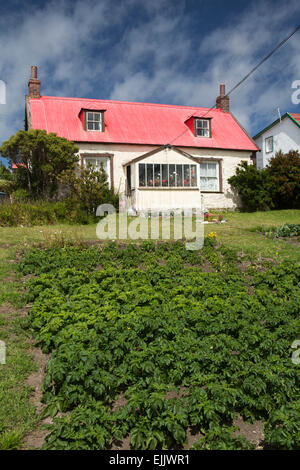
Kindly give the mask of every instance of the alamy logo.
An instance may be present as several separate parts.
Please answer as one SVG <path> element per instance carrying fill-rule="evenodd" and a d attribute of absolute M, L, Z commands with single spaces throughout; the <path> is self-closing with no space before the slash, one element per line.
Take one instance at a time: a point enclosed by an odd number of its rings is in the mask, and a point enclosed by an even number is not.
<path fill-rule="evenodd" d="M 295 80 L 292 84 L 292 88 L 296 90 L 292 93 L 291 99 L 292 103 L 296 105 L 300 103 L 300 80 Z"/>
<path fill-rule="evenodd" d="M 6 364 L 6 345 L 4 341 L 0 340 L 0 364 Z"/>
<path fill-rule="evenodd" d="M 6 104 L 6 85 L 4 81 L 0 80 L 0 104 Z"/>
<path fill-rule="evenodd" d="M 300 340 L 296 340 L 292 343 L 291 347 L 297 350 L 292 353 L 292 360 L 293 364 L 299 364 L 300 362 Z M 299 349 L 296 349 L 297 348 Z"/>
<path fill-rule="evenodd" d="M 185 246 L 187 250 L 199 250 L 203 247 L 204 241 L 204 236 L 203 213 L 200 209 L 188 209 L 177 210 L 176 214 L 172 211 L 163 211 L 163 215 L 156 211 L 146 211 L 142 214 L 133 218 L 129 218 L 127 212 L 117 214 L 115 208 L 110 204 L 103 204 L 97 207 L 96 215 L 102 218 L 97 225 L 96 229 L 97 237 L 102 240 L 108 239 L 111 240 L 136 240 L 140 239 L 145 240 L 178 240 L 182 239 L 186 240 Z"/>

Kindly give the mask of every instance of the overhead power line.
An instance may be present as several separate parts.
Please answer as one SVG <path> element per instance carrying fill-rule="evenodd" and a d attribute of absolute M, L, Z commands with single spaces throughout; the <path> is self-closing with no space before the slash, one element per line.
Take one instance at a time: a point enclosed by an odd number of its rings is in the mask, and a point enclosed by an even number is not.
<path fill-rule="evenodd" d="M 300 29 L 300 23 L 299 25 L 295 27 L 291 33 L 287 36 L 269 53 L 253 68 L 224 96 L 229 96 L 234 91 L 244 82 L 265 62 L 278 50 Z M 186 129 L 180 134 L 171 141 L 170 140 L 170 144 L 176 140 L 188 131 L 190 129 Z M 203 118 L 208 114 L 208 113 L 216 107 L 216 103 L 215 105 L 208 109 L 206 113 L 203 115 L 198 117 Z M 190 119 L 194 114 L 193 112 L 187 119 Z"/>

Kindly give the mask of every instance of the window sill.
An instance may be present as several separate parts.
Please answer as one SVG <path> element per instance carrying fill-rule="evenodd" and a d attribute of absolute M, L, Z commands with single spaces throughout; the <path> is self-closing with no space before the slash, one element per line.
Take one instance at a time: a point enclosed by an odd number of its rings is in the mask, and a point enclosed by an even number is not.
<path fill-rule="evenodd" d="M 199 191 L 199 188 L 197 187 L 138 187 L 139 190 L 175 190 L 194 190 Z"/>
<path fill-rule="evenodd" d="M 201 193 L 210 194 L 224 194 L 224 192 L 222 191 L 209 191 L 201 190 Z"/>

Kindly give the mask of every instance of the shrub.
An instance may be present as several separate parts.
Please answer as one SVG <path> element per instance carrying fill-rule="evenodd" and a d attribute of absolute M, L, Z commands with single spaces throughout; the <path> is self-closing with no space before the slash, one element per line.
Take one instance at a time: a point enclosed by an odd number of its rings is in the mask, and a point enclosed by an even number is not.
<path fill-rule="evenodd" d="M 237 191 L 242 203 L 242 209 L 246 211 L 264 210 L 268 210 L 274 207 L 272 196 L 270 189 L 270 182 L 268 176 L 267 169 L 259 170 L 254 166 L 250 165 L 246 162 L 241 162 L 236 169 L 236 174 L 228 179 L 229 184 Z"/>
<path fill-rule="evenodd" d="M 17 189 L 13 192 L 11 194 L 12 201 L 17 202 L 24 202 L 29 200 L 30 196 L 27 190 L 19 188 L 20 189 Z"/>
<path fill-rule="evenodd" d="M 278 209 L 285 209 L 300 208 L 300 155 L 298 151 L 291 151 L 285 154 L 281 151 L 276 153 L 276 156 L 270 160 L 267 169 L 269 175 L 272 182 L 272 189 L 274 206 Z"/>
<path fill-rule="evenodd" d="M 291 151 L 285 154 L 280 151 L 270 161 L 266 168 L 259 170 L 254 166 L 244 162 L 238 165 L 235 175 L 229 178 L 228 182 L 239 195 L 242 203 L 242 209 L 249 211 L 275 209 L 285 209 L 300 208 L 300 155 L 298 151 Z"/>
<path fill-rule="evenodd" d="M 112 188 L 110 189 L 108 185 L 107 175 L 102 164 L 99 170 L 97 170 L 91 165 L 89 165 L 85 168 L 80 168 L 79 174 L 75 174 L 75 172 L 71 170 L 63 172 L 59 179 L 61 183 L 65 185 L 69 188 L 71 196 L 70 196 L 73 206 L 76 206 L 80 208 L 84 214 L 92 215 L 94 217 L 98 206 L 104 203 L 110 203 L 118 209 L 118 202 L 119 198 Z"/>

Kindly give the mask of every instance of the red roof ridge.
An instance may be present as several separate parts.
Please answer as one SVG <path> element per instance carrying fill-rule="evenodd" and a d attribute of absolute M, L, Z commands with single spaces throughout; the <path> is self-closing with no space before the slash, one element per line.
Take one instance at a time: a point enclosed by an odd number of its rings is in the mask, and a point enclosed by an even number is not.
<path fill-rule="evenodd" d="M 100 99 L 89 98 L 67 97 L 63 97 L 51 96 L 41 95 L 40 98 L 30 98 L 30 101 L 37 101 L 46 99 L 55 100 L 80 101 L 93 102 L 98 101 L 102 103 L 109 103 L 109 104 L 113 103 L 121 105 L 122 104 L 126 105 L 149 106 L 166 107 L 177 108 L 188 109 L 198 111 L 198 110 L 218 112 L 217 113 L 224 112 L 220 109 L 206 107 L 202 107 L 183 105 L 178 105 L 158 103 L 134 102 L 130 101 L 112 100 L 104 99 L 106 100 Z"/>

